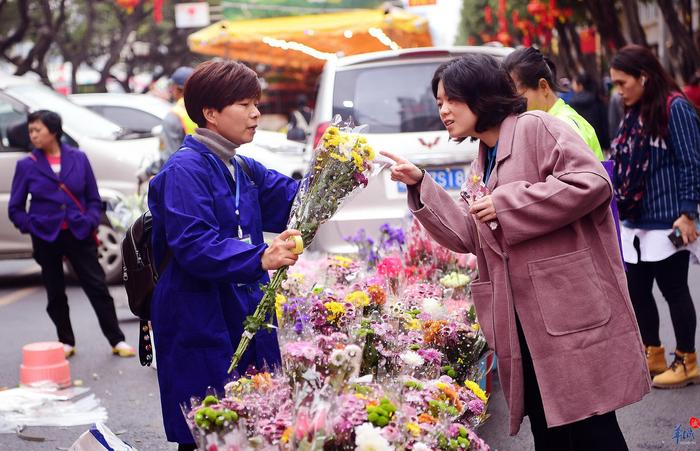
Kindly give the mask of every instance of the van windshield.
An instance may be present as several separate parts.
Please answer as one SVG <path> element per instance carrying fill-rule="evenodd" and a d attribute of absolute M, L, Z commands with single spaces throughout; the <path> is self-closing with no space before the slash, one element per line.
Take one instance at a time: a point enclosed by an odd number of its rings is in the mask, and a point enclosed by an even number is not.
<path fill-rule="evenodd" d="M 9 95 L 29 106 L 32 111 L 43 109 L 54 111 L 61 116 L 64 126 L 69 132 L 96 139 L 114 140 L 122 133 L 121 128 L 116 124 L 79 105 L 73 103 L 60 94 L 41 84 L 19 85 L 9 87 L 5 90 Z M 79 135 L 73 138 L 79 139 Z"/>
<path fill-rule="evenodd" d="M 387 133 L 441 131 L 444 127 L 440 119 L 435 99 L 432 93 L 431 82 L 434 73 L 440 62 L 430 62 L 390 65 L 379 67 L 361 67 L 340 71 L 336 74 L 333 101 L 333 114 L 339 114 L 344 118 L 351 114 L 356 124 L 369 124 L 368 133 Z"/>

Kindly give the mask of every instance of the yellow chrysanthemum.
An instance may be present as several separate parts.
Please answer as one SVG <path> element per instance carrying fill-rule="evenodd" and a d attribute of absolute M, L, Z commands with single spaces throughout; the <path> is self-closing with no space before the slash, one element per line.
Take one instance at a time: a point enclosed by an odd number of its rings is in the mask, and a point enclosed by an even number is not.
<path fill-rule="evenodd" d="M 344 268 L 348 268 L 353 261 L 351 258 L 346 257 L 338 255 L 334 257 L 335 263 Z"/>
<path fill-rule="evenodd" d="M 349 161 L 349 158 L 343 155 L 334 152 L 330 152 L 332 153 L 330 154 L 332 158 L 344 163 Z"/>
<path fill-rule="evenodd" d="M 290 426 L 286 428 L 282 435 L 280 439 L 281 443 L 288 443 L 292 433 L 293 432 L 293 428 Z"/>
<path fill-rule="evenodd" d="M 346 300 L 352 304 L 357 307 L 364 307 L 370 304 L 370 299 L 368 295 L 362 291 L 358 290 L 354 291 L 346 296 Z"/>
<path fill-rule="evenodd" d="M 351 153 L 354 162 L 356 167 L 361 170 L 363 166 L 363 159 L 359 153 L 353 150 Z"/>
<path fill-rule="evenodd" d="M 276 312 L 278 324 L 280 327 L 283 323 L 283 306 L 287 301 L 286 297 L 282 294 L 278 293 L 277 295 L 276 293 L 275 304 Z"/>
<path fill-rule="evenodd" d="M 333 301 L 324 303 L 324 306 L 329 314 L 327 317 L 327 321 L 333 322 L 337 321 L 346 311 L 344 304 L 339 302 Z"/>
<path fill-rule="evenodd" d="M 488 398 L 488 397 L 478 384 L 472 381 L 468 380 L 465 381 L 465 386 L 473 392 L 478 398 L 484 402 L 486 402 Z"/>
<path fill-rule="evenodd" d="M 410 423 L 406 423 L 406 428 L 409 433 L 415 437 L 419 437 L 421 434 L 421 429 L 419 425 L 415 423 L 411 422 Z"/>
<path fill-rule="evenodd" d="M 410 318 L 406 320 L 405 325 L 406 329 L 411 330 L 420 330 L 422 327 L 421 321 L 416 318 Z"/>
<path fill-rule="evenodd" d="M 365 157 L 369 160 L 373 160 L 375 157 L 375 153 L 372 147 L 370 146 L 366 146 L 364 150 L 365 150 L 367 157 Z"/>

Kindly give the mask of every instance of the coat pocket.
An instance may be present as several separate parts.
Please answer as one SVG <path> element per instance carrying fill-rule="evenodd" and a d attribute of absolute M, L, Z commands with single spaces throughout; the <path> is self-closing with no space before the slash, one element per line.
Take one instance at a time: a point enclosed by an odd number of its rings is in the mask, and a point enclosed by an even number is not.
<path fill-rule="evenodd" d="M 493 316 L 493 286 L 491 281 L 486 282 L 475 282 L 470 285 L 472 299 L 475 306 L 478 322 L 481 329 L 486 339 L 489 348 L 493 350 L 495 345 L 494 337 Z"/>
<path fill-rule="evenodd" d="M 529 273 L 533 284 L 536 298 L 547 332 L 552 335 L 564 335 L 599 327 L 607 323 L 611 316 L 611 308 L 602 289 L 600 280 L 592 259 L 590 248 L 554 257 L 528 262 Z"/>

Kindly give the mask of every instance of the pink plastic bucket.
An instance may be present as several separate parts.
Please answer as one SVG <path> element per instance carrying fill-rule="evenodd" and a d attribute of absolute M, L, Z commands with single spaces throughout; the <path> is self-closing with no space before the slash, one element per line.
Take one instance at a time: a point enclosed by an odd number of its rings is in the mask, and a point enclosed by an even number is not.
<path fill-rule="evenodd" d="M 66 359 L 64 351 L 63 344 L 59 342 L 40 342 L 25 345 L 22 349 L 23 355 L 23 362 L 20 367 L 20 385 L 28 385 L 42 381 L 48 381 L 56 383 L 60 387 L 68 387 L 71 383 L 71 379 L 69 363 Z"/>

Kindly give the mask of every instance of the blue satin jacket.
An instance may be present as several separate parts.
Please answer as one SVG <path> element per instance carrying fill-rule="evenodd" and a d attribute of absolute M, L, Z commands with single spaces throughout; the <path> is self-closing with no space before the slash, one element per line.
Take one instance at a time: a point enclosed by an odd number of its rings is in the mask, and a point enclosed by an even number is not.
<path fill-rule="evenodd" d="M 235 184 L 227 167 L 203 144 L 187 135 L 180 150 L 173 155 L 149 185 L 149 207 L 153 216 L 153 246 L 156 265 L 160 265 L 169 246 L 173 256 L 155 288 L 151 313 L 164 425 L 168 440 L 180 443 L 193 443 L 180 406 L 193 396 L 204 397 L 208 386 L 221 391 L 229 376 L 227 372 L 230 360 L 242 334 L 244 317 L 253 312 L 262 296 L 260 285 L 269 282 L 268 273 L 261 268 L 261 258 L 266 246 L 263 241 L 263 231 L 279 233 L 285 230 L 292 202 L 299 186 L 296 181 L 273 170 L 269 170 L 254 160 L 246 158 L 252 179 L 239 167 L 237 172 L 240 198 L 240 222 L 235 212 Z M 259 369 L 278 366 L 281 360 L 275 332 L 259 331 L 238 367 L 241 374 L 250 364 Z M 251 244 L 237 238 L 239 223 L 244 234 L 250 236 Z"/>
<path fill-rule="evenodd" d="M 59 176 L 53 172 L 42 150 L 36 149 L 28 156 L 18 161 L 12 183 L 11 194 L 8 207 L 9 218 L 22 233 L 28 233 L 48 242 L 55 241 L 61 229 L 61 224 L 66 221 L 70 230 L 77 239 L 85 239 L 96 229 L 100 222 L 102 213 L 102 203 L 92 169 L 85 153 L 61 143 L 61 168 Z M 81 213 L 80 209 L 70 197 L 58 186 L 63 182 L 81 204 L 85 211 Z M 31 203 L 27 212 L 26 203 L 29 194 L 31 194 Z"/>

